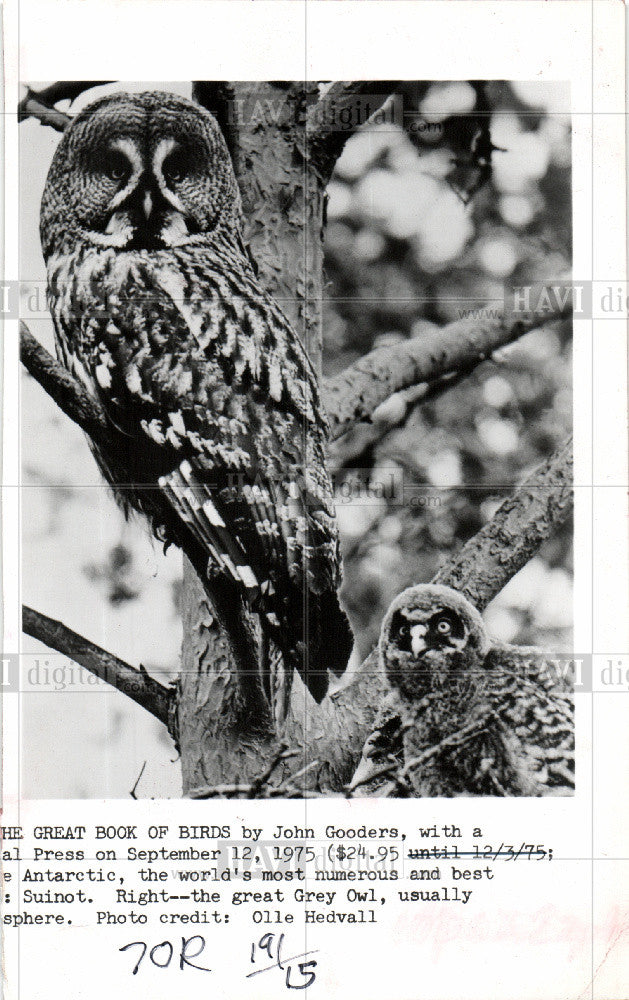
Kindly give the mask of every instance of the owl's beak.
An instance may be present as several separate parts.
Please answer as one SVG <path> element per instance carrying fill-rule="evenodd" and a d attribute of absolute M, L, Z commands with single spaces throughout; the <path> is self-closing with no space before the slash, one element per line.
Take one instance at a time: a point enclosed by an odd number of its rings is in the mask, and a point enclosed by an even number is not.
<path fill-rule="evenodd" d="M 142 204 L 142 210 L 146 220 L 148 221 L 153 210 L 153 200 L 151 192 L 147 189 L 144 193 Z"/>
<path fill-rule="evenodd" d="M 190 229 L 184 218 L 180 219 L 178 213 L 174 211 L 159 191 L 152 184 L 148 178 L 138 184 L 126 203 L 133 231 L 132 247 L 147 249 L 160 249 L 167 245 L 178 245 L 189 235 Z"/>
<path fill-rule="evenodd" d="M 427 630 L 427 626 L 422 624 L 416 624 L 410 628 L 411 646 L 412 653 L 417 657 L 427 650 L 425 638 Z"/>

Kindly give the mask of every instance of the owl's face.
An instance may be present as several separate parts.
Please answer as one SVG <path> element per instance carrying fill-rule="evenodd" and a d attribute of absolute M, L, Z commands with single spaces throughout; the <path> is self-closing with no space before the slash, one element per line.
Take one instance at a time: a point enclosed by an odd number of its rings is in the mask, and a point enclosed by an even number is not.
<path fill-rule="evenodd" d="M 452 589 L 438 585 L 422 585 L 405 590 L 399 595 L 389 609 L 382 625 L 379 648 L 380 658 L 390 684 L 408 698 L 421 697 L 428 692 L 451 682 L 453 676 L 462 676 L 475 667 L 481 667 L 490 645 L 481 617 L 469 601 Z"/>
<path fill-rule="evenodd" d="M 239 194 L 229 154 L 216 120 L 206 111 L 177 95 L 154 92 L 139 94 L 118 94 L 100 99 L 83 110 L 65 131 L 53 158 L 43 195 L 40 228 L 45 258 L 81 243 L 120 250 L 153 250 L 180 245 L 223 225 L 236 226 L 240 209 Z"/>

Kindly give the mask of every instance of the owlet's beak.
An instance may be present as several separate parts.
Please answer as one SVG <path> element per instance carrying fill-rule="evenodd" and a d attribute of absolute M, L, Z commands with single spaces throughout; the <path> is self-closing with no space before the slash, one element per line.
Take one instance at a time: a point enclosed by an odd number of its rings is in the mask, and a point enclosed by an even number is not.
<path fill-rule="evenodd" d="M 425 639 L 427 630 L 427 626 L 422 624 L 417 624 L 411 627 L 410 632 L 412 653 L 417 657 L 426 651 L 427 647 Z"/>

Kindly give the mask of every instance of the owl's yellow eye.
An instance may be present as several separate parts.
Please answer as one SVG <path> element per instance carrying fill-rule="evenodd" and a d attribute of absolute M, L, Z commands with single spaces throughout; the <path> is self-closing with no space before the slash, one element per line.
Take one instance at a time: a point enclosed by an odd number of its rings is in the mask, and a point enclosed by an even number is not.
<path fill-rule="evenodd" d="M 446 635 L 450 634 L 451 630 L 451 623 L 446 619 L 441 619 L 437 624 L 437 631 L 442 635 Z"/>

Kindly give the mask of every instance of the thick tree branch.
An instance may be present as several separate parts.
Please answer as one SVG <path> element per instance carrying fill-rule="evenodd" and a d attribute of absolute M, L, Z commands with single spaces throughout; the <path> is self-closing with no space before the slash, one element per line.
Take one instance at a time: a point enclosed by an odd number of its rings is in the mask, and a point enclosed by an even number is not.
<path fill-rule="evenodd" d="M 29 93 L 20 103 L 18 107 L 18 121 L 20 122 L 30 117 L 38 119 L 42 125 L 49 126 L 57 131 L 62 132 L 66 129 L 72 119 L 69 116 L 55 108 L 52 108 L 42 103 L 36 96 L 29 92 Z"/>
<path fill-rule="evenodd" d="M 65 414 L 81 427 L 95 442 L 111 435 L 111 429 L 104 412 L 95 398 L 58 362 L 53 358 L 31 333 L 26 324 L 20 320 L 20 356 L 25 367 Z"/>
<path fill-rule="evenodd" d="M 52 106 L 63 100 L 68 100 L 72 101 L 86 91 L 99 86 L 104 86 L 115 81 L 97 81 L 93 80 L 85 81 L 58 81 L 54 82 L 47 87 L 35 92 L 29 91 L 43 103 L 49 106 Z"/>
<path fill-rule="evenodd" d="M 52 619 L 28 607 L 23 605 L 23 628 L 24 632 L 68 657 L 126 695 L 161 721 L 174 736 L 174 717 L 175 699 L 174 690 L 164 686 L 150 676 L 144 668 L 136 669 L 68 628 L 62 623 Z"/>
<path fill-rule="evenodd" d="M 322 97 L 309 108 L 306 119 L 307 149 L 309 164 L 326 184 L 348 139 L 377 112 L 396 89 L 397 81 L 366 81 L 342 82 L 332 84 Z"/>
<path fill-rule="evenodd" d="M 435 331 L 390 347 L 377 348 L 337 375 L 323 381 L 323 394 L 331 430 L 331 440 L 338 438 L 359 421 L 369 419 L 376 408 L 393 394 L 414 385 L 435 380 L 460 369 L 468 369 L 490 357 L 497 349 L 509 344 L 531 331 L 570 314 L 570 309 L 559 310 L 540 319 L 519 320 L 511 324 L 493 320 L 462 320 L 451 323 Z"/>
<path fill-rule="evenodd" d="M 70 116 L 58 110 L 55 106 L 61 100 L 73 100 L 85 91 L 95 87 L 104 85 L 113 81 L 58 81 L 39 91 L 34 91 L 27 87 L 26 96 L 18 103 L 18 123 L 30 117 L 37 118 L 42 124 L 47 125 L 58 131 L 64 131 L 71 120 Z"/>
<path fill-rule="evenodd" d="M 433 582 L 450 586 L 462 593 L 481 611 L 535 554 L 541 546 L 573 512 L 573 477 L 572 440 L 570 439 L 537 469 L 500 507 L 492 518 L 436 575 Z"/>

